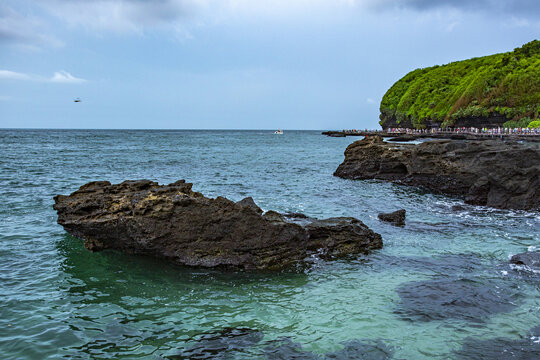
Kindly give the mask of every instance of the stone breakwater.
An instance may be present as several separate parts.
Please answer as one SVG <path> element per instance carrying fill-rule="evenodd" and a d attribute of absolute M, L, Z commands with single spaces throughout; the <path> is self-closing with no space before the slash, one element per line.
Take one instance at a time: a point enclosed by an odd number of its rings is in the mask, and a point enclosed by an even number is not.
<path fill-rule="evenodd" d="M 164 186 L 148 180 L 127 181 L 113 185 L 107 181 L 99 181 L 86 184 L 69 196 L 56 195 L 54 207 L 58 214 L 58 223 L 74 236 L 85 240 L 85 247 L 90 250 L 116 249 L 128 253 L 149 255 L 168 259 L 182 265 L 205 267 L 225 267 L 245 269 L 280 269 L 303 262 L 315 256 L 325 259 L 329 259 L 368 252 L 382 247 L 382 237 L 355 218 L 342 217 L 319 220 L 300 214 L 281 214 L 273 211 L 263 212 L 249 197 L 236 203 L 221 196 L 213 199 L 192 190 L 192 185 L 182 180 Z"/>
<path fill-rule="evenodd" d="M 465 140 L 492 140 L 497 139 L 507 141 L 517 141 L 540 142 L 540 133 L 536 132 L 526 133 L 508 133 L 500 134 L 483 132 L 477 133 L 466 131 L 449 131 L 445 130 L 434 132 L 427 130 L 414 130 L 408 129 L 411 131 L 390 132 L 383 130 L 355 131 L 351 130 L 335 131 L 325 131 L 320 134 L 332 137 L 363 136 L 371 137 L 372 136 L 380 136 L 391 139 L 388 141 L 412 141 L 422 139 L 442 139 Z"/>
<path fill-rule="evenodd" d="M 418 145 L 385 143 L 380 136 L 374 136 L 353 143 L 346 148 L 344 161 L 337 169 L 333 175 L 349 179 L 378 179 L 392 181 L 407 185 L 422 187 L 434 192 L 465 198 L 465 203 L 508 209 L 538 210 L 540 206 L 540 149 L 535 145 L 527 145 L 497 141 L 464 141 L 442 140 L 426 142 Z"/>

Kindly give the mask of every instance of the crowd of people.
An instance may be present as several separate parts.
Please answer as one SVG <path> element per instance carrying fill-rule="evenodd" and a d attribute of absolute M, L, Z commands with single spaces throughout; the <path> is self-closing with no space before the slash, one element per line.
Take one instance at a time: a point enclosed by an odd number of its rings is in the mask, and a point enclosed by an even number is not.
<path fill-rule="evenodd" d="M 490 128 L 460 127 L 458 128 L 442 128 L 420 129 L 398 128 L 392 128 L 386 129 L 386 133 L 395 133 L 418 134 L 435 134 L 440 133 L 473 134 L 500 135 L 508 135 L 512 134 L 521 135 L 540 135 L 540 128 L 502 128 L 504 127 Z"/>

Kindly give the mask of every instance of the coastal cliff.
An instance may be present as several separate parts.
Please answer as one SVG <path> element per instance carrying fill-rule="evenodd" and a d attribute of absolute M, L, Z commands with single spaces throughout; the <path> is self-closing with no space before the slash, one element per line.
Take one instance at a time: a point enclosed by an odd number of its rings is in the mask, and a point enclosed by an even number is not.
<path fill-rule="evenodd" d="M 540 114 L 540 41 L 535 40 L 511 52 L 476 58 L 412 71 L 396 82 L 385 94 L 380 105 L 380 123 L 383 128 L 427 128 L 453 126 L 458 127 L 527 127 L 531 122 L 539 119 Z"/>
<path fill-rule="evenodd" d="M 527 145 L 497 141 L 464 141 L 442 140 L 425 142 L 418 145 L 386 143 L 377 135 L 353 143 L 346 148 L 344 162 L 335 170 L 334 176 L 350 179 L 378 179 L 392 181 L 407 185 L 422 187 L 434 192 L 461 197 L 469 204 L 482 205 L 499 208 L 536 210 L 540 209 L 540 149 L 535 145 Z"/>
<path fill-rule="evenodd" d="M 76 237 L 85 239 L 85 247 L 90 250 L 117 249 L 128 253 L 149 255 L 167 259 L 182 265 L 205 267 L 222 267 L 246 269 L 281 269 L 314 257 L 329 259 L 368 252 L 382 247 L 382 237 L 355 218 L 342 217 L 319 220 L 300 214 L 282 214 L 272 211 L 264 213 L 249 197 L 235 203 L 223 197 L 209 198 L 191 190 L 193 185 L 182 180 L 164 186 L 144 179 L 112 185 L 109 181 L 99 181 L 86 184 L 69 196 L 59 195 L 55 197 L 54 209 L 58 212 L 58 222 L 68 232 Z"/>

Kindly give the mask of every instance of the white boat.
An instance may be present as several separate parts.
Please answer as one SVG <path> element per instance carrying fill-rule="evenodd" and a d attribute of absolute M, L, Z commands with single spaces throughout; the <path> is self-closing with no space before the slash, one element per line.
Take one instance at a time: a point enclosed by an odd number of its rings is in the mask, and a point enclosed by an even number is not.
<path fill-rule="evenodd" d="M 283 131 L 280 129 L 278 129 L 278 130 L 273 133 L 275 134 L 283 134 Z"/>

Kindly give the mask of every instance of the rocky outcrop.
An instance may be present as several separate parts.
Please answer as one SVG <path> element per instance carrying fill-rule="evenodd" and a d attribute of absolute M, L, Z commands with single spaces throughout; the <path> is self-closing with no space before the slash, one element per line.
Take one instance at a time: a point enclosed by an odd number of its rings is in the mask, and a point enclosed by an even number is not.
<path fill-rule="evenodd" d="M 408 144 L 390 144 L 383 141 L 379 136 L 364 139 L 349 145 L 345 152 L 345 159 L 333 175 L 350 179 L 379 179 L 393 181 L 403 184 L 422 187 L 434 192 L 465 198 L 466 203 L 477 205 L 485 205 L 498 208 L 538 210 L 540 206 L 540 149 L 534 144 L 522 144 L 498 141 L 462 141 L 442 140 L 425 142 L 418 145 Z"/>
<path fill-rule="evenodd" d="M 228 267 L 248 269 L 278 269 L 299 263 L 312 255 L 331 258 L 367 252 L 382 247 L 382 237 L 371 230 L 359 220 L 352 218 L 334 218 L 319 220 L 296 214 L 283 215 L 273 211 L 263 212 L 250 197 L 236 203 L 223 197 L 209 198 L 191 190 L 193 185 L 182 180 L 163 186 L 151 181 L 139 180 L 113 185 L 105 180 L 88 183 L 69 196 L 59 195 L 55 197 L 54 209 L 58 212 L 58 222 L 69 233 L 85 240 L 85 247 L 90 250 L 116 249 L 129 253 L 150 255 L 169 259 L 182 265 L 208 267 Z"/>
<path fill-rule="evenodd" d="M 405 226 L 406 211 L 405 209 L 401 209 L 390 213 L 382 213 L 378 214 L 378 218 L 382 221 L 391 223 L 392 225 L 401 226 Z"/>

